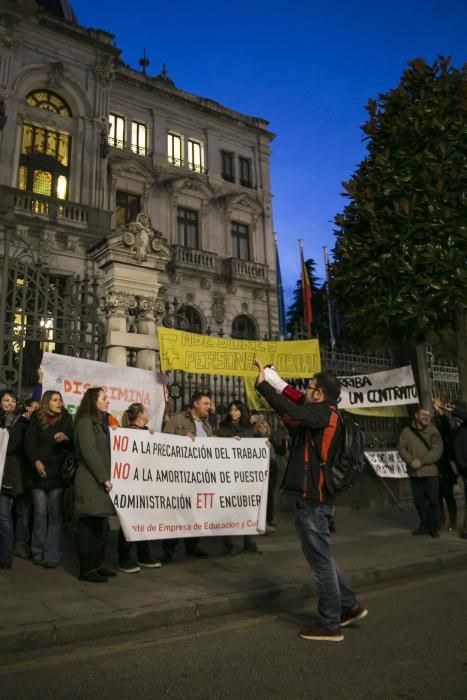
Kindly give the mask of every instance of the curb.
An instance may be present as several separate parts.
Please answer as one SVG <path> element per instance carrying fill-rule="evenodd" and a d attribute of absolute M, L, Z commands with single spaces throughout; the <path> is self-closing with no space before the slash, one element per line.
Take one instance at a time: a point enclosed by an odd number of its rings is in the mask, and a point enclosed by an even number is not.
<path fill-rule="evenodd" d="M 315 585 L 290 583 L 224 596 L 218 596 L 182 604 L 168 604 L 154 608 L 148 607 L 135 612 L 124 612 L 98 616 L 89 616 L 58 622 L 29 625 L 12 630 L 0 630 L 0 650 L 4 653 L 51 647 L 130 634 L 181 623 L 185 624 L 201 619 L 207 619 L 229 614 L 258 610 L 271 612 L 287 603 L 302 602 L 307 598 L 314 598 L 316 594 Z M 467 566 L 467 552 L 455 552 L 435 557 L 427 557 L 401 564 L 350 572 L 347 579 L 354 588 L 367 588 L 393 581 Z"/>

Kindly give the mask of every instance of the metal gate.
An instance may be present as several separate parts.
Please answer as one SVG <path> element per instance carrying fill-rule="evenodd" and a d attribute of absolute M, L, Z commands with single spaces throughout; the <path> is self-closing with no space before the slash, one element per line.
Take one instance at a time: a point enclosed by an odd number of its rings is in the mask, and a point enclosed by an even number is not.
<path fill-rule="evenodd" d="M 2 255 L 0 313 L 0 386 L 15 389 L 18 393 L 30 389 L 36 380 L 35 375 L 44 351 L 54 352 L 90 359 L 101 359 L 104 334 L 98 316 L 99 303 L 96 280 L 71 276 L 61 276 L 49 272 L 31 250 L 26 239 L 11 228 L 0 232 L 0 251 Z"/>

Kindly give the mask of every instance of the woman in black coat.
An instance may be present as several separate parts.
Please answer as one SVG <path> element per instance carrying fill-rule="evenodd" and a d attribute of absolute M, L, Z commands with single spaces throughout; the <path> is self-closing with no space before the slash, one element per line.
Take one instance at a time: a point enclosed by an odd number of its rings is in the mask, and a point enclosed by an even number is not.
<path fill-rule="evenodd" d="M 0 496 L 0 569 L 10 569 L 13 561 L 14 539 L 13 506 L 16 498 L 24 492 L 24 457 L 23 448 L 24 434 L 28 424 L 27 420 L 17 411 L 17 398 L 14 392 L 4 389 L 0 394 L 0 427 L 8 432 L 8 438 Z"/>
<path fill-rule="evenodd" d="M 229 404 L 227 412 L 220 424 L 216 432 L 216 437 L 227 437 L 248 438 L 255 437 L 254 430 L 254 426 L 251 422 L 251 418 L 248 410 L 244 403 L 238 400 L 234 400 Z M 261 550 L 259 549 L 251 535 L 245 535 L 243 538 L 244 551 L 256 554 L 261 554 Z M 223 543 L 226 555 L 235 555 L 235 549 L 230 534 L 223 536 Z"/>
<path fill-rule="evenodd" d="M 45 391 L 38 408 L 31 417 L 25 438 L 25 450 L 32 469 L 31 481 L 33 504 L 33 526 L 31 546 L 33 564 L 42 565 L 46 568 L 55 568 L 61 560 L 62 550 L 63 510 L 63 489 L 62 470 L 65 459 L 72 447 L 72 439 L 73 423 L 71 415 L 66 411 L 61 394 L 55 391 Z"/>

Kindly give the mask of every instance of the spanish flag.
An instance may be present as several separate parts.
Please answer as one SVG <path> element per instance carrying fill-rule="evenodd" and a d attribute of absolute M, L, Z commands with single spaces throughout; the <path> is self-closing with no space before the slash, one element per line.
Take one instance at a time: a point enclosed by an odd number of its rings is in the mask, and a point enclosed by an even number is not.
<path fill-rule="evenodd" d="M 312 300 L 312 290 L 307 267 L 306 267 L 303 254 L 303 241 L 300 241 L 301 274 L 302 286 L 302 295 L 304 315 L 304 321 L 309 337 L 312 338 L 312 325 L 313 321 Z"/>

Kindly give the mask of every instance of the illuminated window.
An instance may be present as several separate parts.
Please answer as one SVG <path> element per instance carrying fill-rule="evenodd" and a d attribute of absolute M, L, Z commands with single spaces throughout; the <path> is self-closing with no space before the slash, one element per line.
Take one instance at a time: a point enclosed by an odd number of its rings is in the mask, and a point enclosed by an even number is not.
<path fill-rule="evenodd" d="M 34 193 L 41 194 L 47 196 L 51 196 L 52 192 L 52 174 L 48 172 L 40 170 L 35 170 L 33 176 L 33 186 L 32 190 Z"/>
<path fill-rule="evenodd" d="M 182 137 L 176 134 L 170 133 L 168 135 L 168 160 L 172 165 L 179 166 L 183 166 L 183 146 Z"/>
<path fill-rule="evenodd" d="M 26 101 L 29 105 L 50 111 L 63 116 L 72 116 L 69 108 L 62 98 L 52 92 L 44 90 L 31 92 L 26 98 Z"/>
<path fill-rule="evenodd" d="M 235 222 L 232 222 L 231 229 L 232 255 L 235 258 L 243 260 L 249 260 L 249 230 L 247 225 Z"/>
<path fill-rule="evenodd" d="M 60 199 L 66 199 L 68 192 L 68 188 L 71 142 L 71 137 L 67 134 L 51 130 L 45 127 L 25 123 L 22 127 L 22 132 L 20 156 L 20 163 L 18 173 L 18 188 L 51 197 L 55 196 Z M 53 99 L 59 100 L 61 99 L 53 95 Z M 40 92 L 40 96 L 49 94 Z"/>
<path fill-rule="evenodd" d="M 192 170 L 199 173 L 203 172 L 204 168 L 204 163 L 203 144 L 199 142 L 191 140 L 188 140 L 188 167 Z"/>
<path fill-rule="evenodd" d="M 67 179 L 65 176 L 61 175 L 57 177 L 56 195 L 58 199 L 60 199 L 65 200 L 67 195 Z"/>
<path fill-rule="evenodd" d="M 19 167 L 18 178 L 18 188 L 22 190 L 26 190 L 27 188 L 27 178 L 28 174 L 26 166 L 21 166 Z"/>
<path fill-rule="evenodd" d="M 178 240 L 186 247 L 198 249 L 198 212 L 190 209 L 178 207 L 177 212 Z"/>
<path fill-rule="evenodd" d="M 137 216 L 141 210 L 141 199 L 139 195 L 121 191 L 116 191 L 115 227 L 118 228 L 124 227 L 129 223 L 135 221 Z"/>
<path fill-rule="evenodd" d="M 137 122 L 132 122 L 131 139 L 131 150 L 135 153 L 143 156 L 147 155 L 147 128 L 145 124 Z"/>
<path fill-rule="evenodd" d="M 125 146 L 125 120 L 123 117 L 113 114 L 109 114 L 110 129 L 109 134 L 108 141 L 110 145 L 116 148 L 123 149 Z"/>

